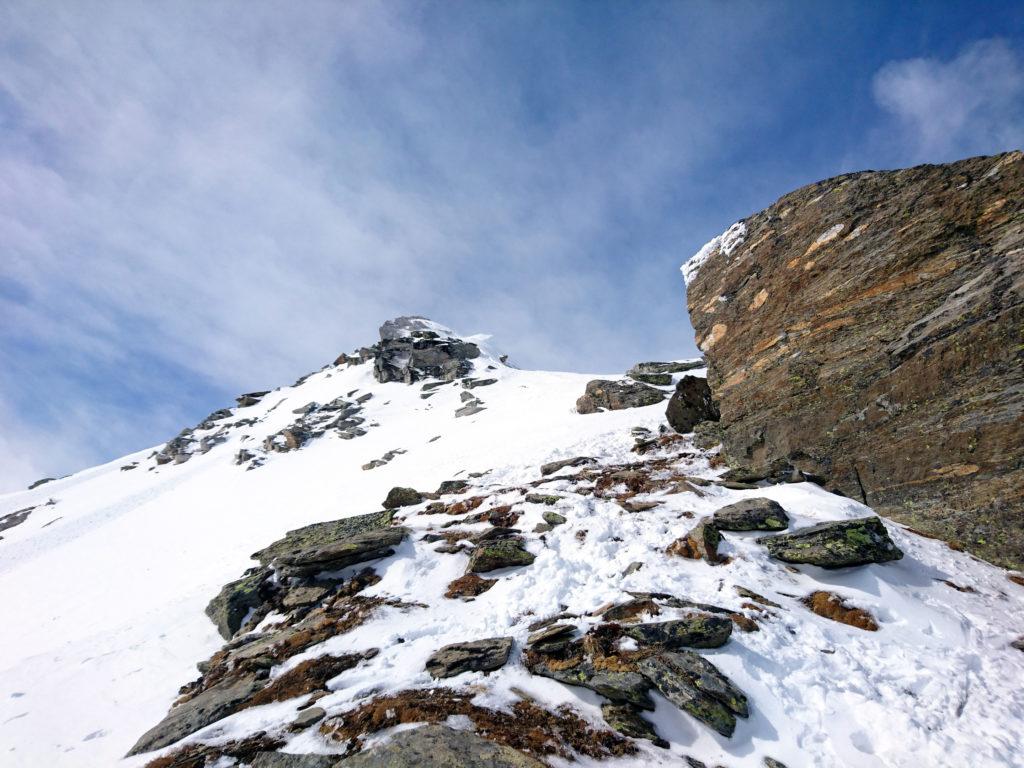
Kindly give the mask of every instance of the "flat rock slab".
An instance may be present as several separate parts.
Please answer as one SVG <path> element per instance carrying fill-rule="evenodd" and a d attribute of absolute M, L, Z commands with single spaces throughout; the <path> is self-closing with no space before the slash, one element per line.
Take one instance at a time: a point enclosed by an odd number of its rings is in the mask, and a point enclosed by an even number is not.
<path fill-rule="evenodd" d="M 285 576 L 296 577 L 308 577 L 324 571 L 335 571 L 356 564 L 388 556 L 395 552 L 392 548 L 401 543 L 409 533 L 408 529 L 400 527 L 393 527 L 359 533 L 346 539 L 309 548 L 295 553 L 281 554 L 273 561 L 273 565 Z"/>
<path fill-rule="evenodd" d="M 588 688 L 615 702 L 625 703 L 646 710 L 654 710 L 654 704 L 649 694 L 651 684 L 643 675 L 632 671 L 597 671 L 589 660 L 581 659 L 577 664 L 570 666 L 548 657 L 540 656 L 527 663 L 529 671 L 533 674 L 549 678 L 565 684 Z"/>
<path fill-rule="evenodd" d="M 235 712 L 240 705 L 262 688 L 264 684 L 253 675 L 245 675 L 213 686 L 187 701 L 174 707 L 159 724 L 145 733 L 130 750 L 128 756 L 163 748 Z"/>
<path fill-rule="evenodd" d="M 544 768 L 544 764 L 525 754 L 506 746 L 489 741 L 471 731 L 455 730 L 446 726 L 434 724 L 399 733 L 386 743 L 337 763 L 337 768 Z"/>
<path fill-rule="evenodd" d="M 254 553 L 252 557 L 266 565 L 279 556 L 298 553 L 342 540 L 360 533 L 390 527 L 393 515 L 392 511 L 382 511 L 343 519 L 313 524 L 287 532 L 285 537 Z"/>
<path fill-rule="evenodd" d="M 591 380 L 586 386 L 585 394 L 577 400 L 576 407 L 579 414 L 590 414 L 605 410 L 614 410 L 648 406 L 664 401 L 666 393 L 644 383 L 633 381 Z"/>
<path fill-rule="evenodd" d="M 683 647 L 698 648 L 715 648 L 724 645 L 731 635 L 733 624 L 729 618 L 700 613 L 695 613 L 684 618 L 662 622 L 639 624 L 624 629 L 624 634 L 636 640 L 642 646 L 669 649 L 675 649 Z"/>
<path fill-rule="evenodd" d="M 772 531 L 785 530 L 789 525 L 789 517 L 783 507 L 775 501 L 765 498 L 754 498 L 743 500 L 720 508 L 713 515 L 713 522 L 720 531 L 751 531 L 755 530 Z"/>
<path fill-rule="evenodd" d="M 786 534 L 761 538 L 757 541 L 766 547 L 770 555 L 784 562 L 815 565 L 825 568 L 837 568 L 885 562 L 901 559 L 904 554 L 892 541 L 881 519 L 876 516 L 857 519 L 824 523 Z"/>
<path fill-rule="evenodd" d="M 498 669 L 507 662 L 514 642 L 510 636 L 484 639 L 471 642 L 454 644 L 443 647 L 430 656 L 426 664 L 427 671 L 435 678 L 443 678 L 452 677 L 467 672 L 486 672 Z"/>
<path fill-rule="evenodd" d="M 726 737 L 731 737 L 736 728 L 736 715 L 746 716 L 746 698 L 712 665 L 695 654 L 680 654 L 664 653 L 641 660 L 637 666 L 643 675 L 650 680 L 670 702 Z M 699 662 L 689 657 L 696 656 Z M 742 707 L 742 712 L 735 711 Z"/>
<path fill-rule="evenodd" d="M 542 476 L 548 476 L 564 468 L 571 467 L 575 467 L 595 463 L 597 459 L 581 456 L 568 459 L 555 461 L 543 464 L 540 469 Z"/>

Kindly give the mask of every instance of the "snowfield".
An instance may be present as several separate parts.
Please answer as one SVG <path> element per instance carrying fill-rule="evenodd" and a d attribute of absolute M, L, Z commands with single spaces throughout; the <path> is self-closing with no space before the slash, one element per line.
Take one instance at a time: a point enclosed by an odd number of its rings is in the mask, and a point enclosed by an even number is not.
<path fill-rule="evenodd" d="M 564 497 L 551 507 L 527 503 L 517 527 L 528 533 L 550 509 L 568 519 L 543 537 L 527 537 L 534 564 L 486 574 L 500 582 L 471 602 L 444 599 L 446 585 L 466 570 L 466 554 L 438 554 L 419 535 L 438 520 L 414 506 L 399 511 L 413 533 L 391 557 L 373 564 L 383 580 L 363 592 L 427 604 L 422 610 L 384 609 L 369 622 L 290 659 L 273 676 L 322 653 L 380 648 L 379 655 L 331 681 L 331 693 L 317 703 L 331 716 L 374 694 L 438 685 L 423 669 L 428 656 L 445 644 L 508 634 L 517 641 L 509 664 L 492 674 L 466 673 L 443 683 L 475 691 L 481 704 L 504 708 L 526 693 L 549 708 L 566 702 L 596 726 L 603 726 L 599 695 L 528 673 L 518 658 L 532 621 L 568 610 L 580 628 L 598 623 L 594 610 L 629 598 L 625 591 L 660 592 L 739 609 L 738 584 L 780 604 L 759 619 L 759 632 L 734 632 L 726 646 L 702 653 L 750 697 L 751 713 L 730 739 L 720 736 L 655 694 L 657 710 L 648 716 L 670 749 L 637 740 L 638 755 L 600 764 L 621 766 L 680 765 L 683 754 L 732 768 L 761 766 L 765 756 L 799 766 L 1024 766 L 1024 653 L 1008 645 L 1024 632 L 1024 588 L 1008 580 L 1006 572 L 888 522 L 889 534 L 906 555 L 899 562 L 829 571 L 807 565 L 792 569 L 769 557 L 754 533 L 726 533 L 720 550 L 732 560 L 719 566 L 665 555 L 665 548 L 704 515 L 742 498 L 768 497 L 788 510 L 792 530 L 815 523 L 872 514 L 862 505 L 805 482 L 742 491 L 707 485 L 698 493 L 652 494 L 659 507 L 632 514 L 613 501 L 580 494 L 564 479 L 536 489 Z M 154 465 L 151 448 L 28 491 L 0 497 L 0 516 L 37 504 L 25 522 L 0 533 L 0 589 L 5 614 L 0 642 L 0 764 L 10 767 L 143 765 L 154 755 L 121 760 L 141 734 L 161 720 L 196 666 L 224 644 L 203 609 L 220 588 L 251 566 L 250 554 L 301 525 L 375 511 L 394 485 L 433 491 L 441 481 L 484 471 L 471 493 L 493 493 L 486 506 L 521 503 L 519 494 L 501 490 L 536 481 L 543 462 L 583 455 L 611 465 L 637 461 L 631 427 L 659 430 L 665 404 L 583 416 L 573 410 L 591 375 L 516 370 L 484 355 L 472 375 L 499 379 L 474 391 L 486 410 L 456 419 L 463 390 L 457 382 L 439 387 L 435 396 L 422 400 L 420 384 L 376 383 L 371 364 L 326 368 L 294 387 L 277 389 L 233 416 L 257 421 L 231 430 L 225 442 L 180 464 Z M 234 455 L 292 423 L 297 407 L 365 394 L 366 435 L 345 441 L 329 433 L 290 453 L 270 453 L 255 470 L 234 464 Z M 186 738 L 212 743 L 291 722 L 300 699 L 246 709 Z M 833 591 L 876 616 L 881 630 L 870 633 L 814 615 L 797 600 L 819 588 Z M 684 441 L 662 455 L 691 449 L 676 465 L 685 474 L 714 478 L 708 455 Z M 312 728 L 289 737 L 287 752 L 341 751 Z M 365 471 L 361 466 L 396 449 L 405 450 L 385 465 Z M 644 567 L 623 576 L 634 561 Z"/>

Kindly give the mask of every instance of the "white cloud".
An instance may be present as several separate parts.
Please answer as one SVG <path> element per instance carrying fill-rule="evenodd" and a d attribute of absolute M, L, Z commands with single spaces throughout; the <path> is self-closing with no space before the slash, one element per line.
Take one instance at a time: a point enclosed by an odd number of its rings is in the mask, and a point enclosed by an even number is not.
<path fill-rule="evenodd" d="M 873 90 L 876 102 L 896 119 L 900 140 L 905 144 L 908 155 L 918 160 L 944 161 L 974 154 L 997 152 L 1021 147 L 1024 143 L 1024 64 L 1020 55 L 1002 39 L 980 40 L 965 48 L 953 59 L 946 61 L 934 58 L 917 58 L 891 62 L 882 68 L 874 77 Z"/>

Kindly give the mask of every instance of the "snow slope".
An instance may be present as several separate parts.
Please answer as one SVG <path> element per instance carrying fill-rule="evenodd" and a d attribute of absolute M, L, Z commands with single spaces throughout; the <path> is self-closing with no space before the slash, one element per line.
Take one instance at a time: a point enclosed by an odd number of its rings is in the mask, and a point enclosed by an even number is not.
<path fill-rule="evenodd" d="M 278 389 L 237 414 L 258 422 L 232 431 L 226 442 L 180 465 L 154 466 L 149 449 L 29 491 L 0 497 L 0 515 L 54 499 L 0 539 L 0 585 L 5 617 L 0 636 L 0 764 L 14 766 L 114 766 L 144 731 L 160 721 L 195 667 L 223 644 L 203 609 L 219 588 L 252 565 L 248 555 L 301 524 L 375 511 L 393 485 L 432 490 L 443 480 L 492 469 L 479 483 L 496 488 L 537 480 L 541 462 L 585 454 L 613 464 L 636 460 L 630 428 L 663 424 L 664 406 L 580 416 L 572 408 L 591 376 L 515 370 L 486 356 L 476 361 L 477 374 L 499 382 L 476 390 L 487 410 L 455 419 L 462 389 L 451 383 L 424 401 L 419 385 L 377 384 L 370 364 L 324 369 L 297 386 Z M 660 699 L 652 720 L 673 746 L 666 752 L 639 741 L 642 752 L 622 765 L 678 765 L 682 753 L 729 766 L 758 766 L 767 754 L 791 766 L 1023 766 L 1024 655 L 1007 644 L 1024 631 L 1024 589 L 1007 580 L 1005 572 L 889 524 L 894 540 L 907 554 L 901 562 L 830 572 L 802 566 L 796 574 L 766 556 L 751 534 L 729 534 L 723 548 L 734 560 L 720 567 L 664 556 L 664 547 L 694 524 L 681 513 L 704 514 L 740 498 L 764 495 L 781 503 L 799 525 L 868 514 L 867 508 L 809 484 L 667 496 L 656 510 L 632 516 L 610 501 L 576 495 L 558 482 L 541 488 L 567 495 L 555 508 L 570 521 L 547 535 L 547 544 L 530 541 L 536 563 L 504 575 L 500 583 L 473 602 L 445 601 L 444 587 L 465 569 L 465 555 L 436 555 L 429 546 L 411 540 L 376 567 L 383 580 L 367 592 L 427 603 L 430 609 L 389 613 L 290 660 L 286 666 L 325 652 L 380 646 L 380 656 L 339 678 L 320 705 L 339 712 L 374 688 L 379 691 L 431 685 L 422 665 L 429 653 L 450 642 L 510 633 L 522 645 L 530 620 L 567 608 L 582 613 L 626 596 L 623 590 L 660 591 L 725 605 L 738 604 L 731 586 L 739 583 L 785 605 L 775 618 L 708 655 L 751 698 L 753 713 L 730 740 L 718 736 Z M 268 455 L 265 465 L 249 471 L 232 460 L 239 447 L 251 447 L 297 418 L 291 411 L 311 401 L 326 402 L 353 392 L 374 394 L 364 406 L 368 434 L 348 441 L 326 434 L 294 452 Z M 483 686 L 490 705 L 508 703 L 514 686 L 549 704 L 571 702 L 586 717 L 601 724 L 597 695 L 530 675 L 517 663 L 486 677 L 468 673 L 447 683 Z M 883 628 L 873 634 L 818 618 L 790 599 L 825 587 L 876 615 Z M 212 726 L 224 738 L 291 720 L 296 701 L 248 709 Z M 313 730 L 296 735 L 286 751 L 329 751 Z M 687 473 L 713 477 L 706 455 L 685 459 Z M 397 448 L 407 451 L 368 472 L 361 465 Z M 535 508 L 519 524 L 526 531 L 541 518 Z M 626 578 L 621 573 L 634 560 L 646 565 Z M 428 521 L 411 513 L 405 524 L 415 529 Z M 977 590 L 959 593 L 941 579 Z M 144 756 L 122 762 L 128 766 L 144 765 Z"/>

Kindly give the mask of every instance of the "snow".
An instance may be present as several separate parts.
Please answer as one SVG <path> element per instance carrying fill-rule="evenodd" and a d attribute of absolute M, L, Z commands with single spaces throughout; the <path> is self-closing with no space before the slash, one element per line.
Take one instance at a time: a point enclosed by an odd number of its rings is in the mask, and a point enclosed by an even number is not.
<path fill-rule="evenodd" d="M 739 246 L 744 242 L 746 235 L 746 224 L 741 221 L 735 223 L 724 232 L 707 243 L 681 267 L 685 282 L 688 286 L 696 277 L 699 270 L 709 258 L 718 252 L 727 257 Z"/>
<path fill-rule="evenodd" d="M 297 387 L 281 388 L 232 418 L 258 418 L 257 425 L 232 430 L 225 443 L 180 465 L 154 466 L 149 449 L 29 491 L 0 497 L 0 515 L 54 498 L 57 505 L 36 512 L 0 539 L 0 585 L 6 619 L 0 645 L 0 760 L 5 767 L 143 765 L 147 756 L 117 762 L 141 734 L 162 719 L 181 685 L 197 676 L 195 666 L 223 644 L 203 610 L 210 598 L 252 564 L 248 555 L 302 524 L 375 511 L 390 488 L 397 485 L 433 490 L 442 480 L 490 469 L 478 482 L 494 493 L 487 506 L 521 501 L 519 494 L 499 490 L 537 480 L 542 462 L 578 455 L 594 456 L 604 463 L 636 462 L 631 427 L 657 428 L 664 422 L 664 405 L 581 416 L 572 407 L 591 375 L 513 370 L 485 355 L 473 375 L 497 378 L 499 383 L 473 390 L 487 408 L 474 416 L 454 419 L 462 387 L 450 383 L 424 401 L 419 386 L 375 382 L 370 364 L 321 370 Z M 516 660 L 532 621 L 569 607 L 581 629 L 598 621 L 582 614 L 626 597 L 625 590 L 667 592 L 699 601 L 740 608 L 734 585 L 745 586 L 783 605 L 755 633 L 735 633 L 727 645 L 705 654 L 749 695 L 753 711 L 730 739 L 718 736 L 659 697 L 651 720 L 672 746 L 667 751 L 639 741 L 640 755 L 610 763 L 617 766 L 679 765 L 683 754 L 736 768 L 759 766 L 766 754 L 794 766 L 1023 766 L 1024 654 L 1007 645 L 1024 631 L 1024 589 L 1007 580 L 1005 572 L 889 523 L 888 528 L 906 557 L 895 563 L 832 571 L 803 566 L 795 573 L 765 555 L 754 534 L 726 534 L 722 549 L 733 560 L 725 567 L 665 556 L 662 550 L 700 517 L 727 503 L 756 496 L 774 499 L 789 511 L 794 527 L 871 513 L 864 506 L 805 483 L 742 492 L 709 485 L 701 492 L 651 497 L 664 503 L 649 512 L 628 514 L 612 501 L 576 494 L 566 481 L 553 481 L 536 490 L 565 496 L 553 508 L 529 503 L 517 527 L 530 532 L 550 508 L 569 520 L 540 539 L 527 537 L 534 564 L 497 573 L 499 584 L 469 603 L 442 598 L 447 583 L 464 572 L 467 555 L 440 555 L 416 533 L 376 567 L 383 580 L 364 592 L 428 604 L 426 609 L 385 608 L 375 619 L 287 661 L 274 675 L 319 654 L 380 647 L 379 655 L 336 678 L 319 706 L 336 713 L 371 694 L 434 685 L 424 670 L 425 659 L 442 644 L 507 634 L 517 639 L 511 663 L 492 675 L 464 674 L 445 683 L 478 691 L 478 703 L 507 707 L 522 691 L 551 707 L 567 702 L 596 725 L 602 724 L 597 694 L 531 675 Z M 296 418 L 292 410 L 310 402 L 328 402 L 353 391 L 374 393 L 361 415 L 376 425 L 352 441 L 326 435 L 293 452 L 269 455 L 264 465 L 248 472 L 231 460 L 240 447 L 252 447 Z M 242 711 L 188 738 L 213 742 L 291 721 L 300 701 L 285 701 Z M 823 619 L 804 609 L 795 598 L 825 588 L 874 613 L 882 628 L 874 634 Z M 330 751 L 313 728 L 291 737 L 286 752 Z M 679 465 L 688 474 L 713 477 L 708 454 L 695 451 Z M 404 509 L 405 524 L 417 532 L 438 521 Z M 383 466 L 364 472 L 363 464 L 398 447 L 406 451 Z M 621 575 L 634 560 L 645 565 L 628 576 Z M 741 230 L 728 240 L 730 250 L 743 240 Z M 959 593 L 941 580 L 976 589 Z"/>

